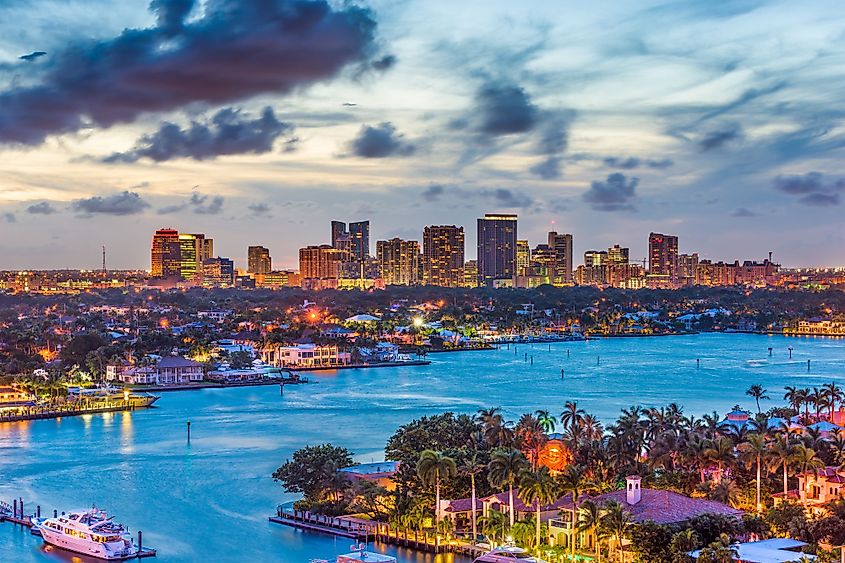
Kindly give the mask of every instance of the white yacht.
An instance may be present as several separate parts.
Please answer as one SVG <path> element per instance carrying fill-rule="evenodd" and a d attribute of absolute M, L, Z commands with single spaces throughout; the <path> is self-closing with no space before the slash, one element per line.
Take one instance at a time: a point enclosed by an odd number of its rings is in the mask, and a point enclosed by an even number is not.
<path fill-rule="evenodd" d="M 503 546 L 494 549 L 476 559 L 473 563 L 547 563 L 543 560 L 531 555 L 523 548 L 512 546 Z"/>
<path fill-rule="evenodd" d="M 334 561 L 323 559 L 311 559 L 309 563 L 397 563 L 397 558 L 392 556 L 367 551 L 367 546 L 364 544 L 355 544 L 351 546 L 351 552 L 345 555 L 339 555 Z"/>
<path fill-rule="evenodd" d="M 95 507 L 86 511 L 75 511 L 53 518 L 42 519 L 37 525 L 45 543 L 70 551 L 105 560 L 121 560 L 137 554 L 138 548 L 134 546 L 125 527 L 112 521 L 112 517 Z"/>

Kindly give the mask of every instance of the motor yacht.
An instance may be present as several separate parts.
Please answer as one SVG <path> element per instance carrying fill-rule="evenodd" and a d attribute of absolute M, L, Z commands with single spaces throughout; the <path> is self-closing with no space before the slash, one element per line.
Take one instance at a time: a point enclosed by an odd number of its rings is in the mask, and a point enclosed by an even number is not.
<path fill-rule="evenodd" d="M 531 555 L 523 548 L 512 546 L 503 546 L 494 549 L 483 555 L 475 559 L 474 563 L 547 563 L 543 560 Z"/>
<path fill-rule="evenodd" d="M 75 511 L 53 518 L 40 519 L 36 524 L 45 543 L 66 550 L 105 560 L 122 560 L 137 554 L 138 548 L 134 546 L 125 527 L 113 521 L 105 512 L 95 507 L 89 510 Z"/>

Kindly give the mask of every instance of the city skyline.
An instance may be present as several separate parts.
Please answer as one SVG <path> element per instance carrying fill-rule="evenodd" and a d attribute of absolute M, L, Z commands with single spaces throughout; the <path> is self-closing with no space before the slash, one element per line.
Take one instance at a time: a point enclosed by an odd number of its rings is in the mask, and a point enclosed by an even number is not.
<path fill-rule="evenodd" d="M 317 3 L 321 21 L 295 40 L 277 32 L 287 0 L 233 9 L 231 1 L 134 3 L 37 0 L 0 5 L 0 180 L 0 269 L 98 268 L 105 244 L 110 268 L 147 268 L 149 232 L 168 225 L 216 238 L 215 253 L 245 264 L 247 246 L 261 244 L 270 249 L 279 268 L 295 268 L 299 247 L 328 243 L 324 225 L 334 219 L 372 221 L 371 241 L 399 238 L 420 241 L 424 225 L 469 225 L 486 213 L 517 213 L 521 220 L 519 238 L 541 243 L 549 231 L 574 234 L 574 256 L 624 241 L 633 261 L 647 255 L 647 232 L 672 233 L 707 259 L 763 259 L 771 251 L 783 266 L 845 266 L 845 239 L 840 220 L 845 183 L 839 165 L 845 141 L 837 95 L 844 79 L 843 18 L 834 2 L 673 3 L 644 1 L 618 4 L 613 10 L 538 1 L 530 13 L 508 3 L 462 2 L 449 17 L 434 3 L 373 0 L 363 9 Z M 226 55 L 241 63 L 203 76 L 205 90 L 190 87 L 196 77 L 180 71 Z M 471 227 L 466 234 L 467 258 L 472 258 L 477 241 Z M 324 33 L 344 38 L 335 51 L 325 47 Z M 306 71 L 284 63 L 292 54 L 308 63 Z M 199 43 L 204 35 L 218 38 L 214 51 Z M 156 50 L 169 37 L 172 49 Z"/>

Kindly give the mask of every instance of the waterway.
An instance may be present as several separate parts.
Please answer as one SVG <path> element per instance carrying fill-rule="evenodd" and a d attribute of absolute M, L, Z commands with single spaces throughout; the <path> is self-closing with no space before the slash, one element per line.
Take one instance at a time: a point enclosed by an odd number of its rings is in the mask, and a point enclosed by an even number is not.
<path fill-rule="evenodd" d="M 30 507 L 40 504 L 44 512 L 86 507 L 94 503 L 115 513 L 118 520 L 144 532 L 145 544 L 158 549 L 160 563 L 248 561 L 305 562 L 312 558 L 329 558 L 348 551 L 350 540 L 296 531 L 266 521 L 280 502 L 291 500 L 271 478 L 272 471 L 301 446 L 329 442 L 352 449 L 360 462 L 382 460 L 384 443 L 397 427 L 419 416 L 450 410 L 471 413 L 481 407 L 501 406 L 511 419 L 543 407 L 557 413 L 569 399 L 606 421 L 614 419 L 622 408 L 637 404 L 662 406 L 677 401 L 687 414 L 724 413 L 737 403 L 753 409 L 753 401 L 743 394 L 750 384 L 763 384 L 772 398 L 763 407 L 780 404 L 784 385 L 817 386 L 833 380 L 845 387 L 845 340 L 748 335 L 705 334 L 686 336 L 590 340 L 586 342 L 511 345 L 509 349 L 431 355 L 432 365 L 308 374 L 314 384 L 286 387 L 283 397 L 276 386 L 165 392 L 154 409 L 0 425 L 0 501 L 23 497 Z M 43 551 L 40 539 L 9 524 L 0 524 L 0 562 L 74 561 L 69 554 Z M 451 556 L 434 557 L 404 552 L 397 554 L 401 563 L 465 563 Z M 192 440 L 186 441 L 186 422 L 191 420 Z"/>

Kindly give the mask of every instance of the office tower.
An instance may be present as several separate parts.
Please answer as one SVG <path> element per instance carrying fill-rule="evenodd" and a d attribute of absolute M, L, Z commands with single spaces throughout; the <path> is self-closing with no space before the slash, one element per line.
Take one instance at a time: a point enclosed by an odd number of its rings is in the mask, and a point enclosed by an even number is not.
<path fill-rule="evenodd" d="M 551 284 L 554 276 L 556 263 L 556 253 L 554 249 L 546 244 L 539 244 L 531 251 L 531 259 L 529 271 L 532 276 L 544 278 L 543 284 Z"/>
<path fill-rule="evenodd" d="M 450 287 L 458 287 L 461 283 L 465 252 L 464 249 L 465 239 L 463 227 L 453 226 L 426 226 L 423 233 L 423 284 Z"/>
<path fill-rule="evenodd" d="M 272 270 L 272 260 L 268 249 L 262 246 L 248 246 L 248 273 L 253 274 L 261 275 L 270 273 Z"/>
<path fill-rule="evenodd" d="M 337 242 L 340 237 L 347 234 L 346 226 L 346 222 L 336 221 L 331 221 L 331 245 L 337 249 Z"/>
<path fill-rule="evenodd" d="M 225 258 L 218 257 L 205 259 L 202 266 L 202 282 L 205 287 L 226 287 L 234 285 L 234 264 L 232 260 Z"/>
<path fill-rule="evenodd" d="M 513 279 L 516 272 L 517 224 L 517 216 L 512 214 L 485 214 L 484 218 L 478 218 L 477 223 L 477 257 L 479 273 L 479 286 L 492 286 L 495 279 Z"/>
<path fill-rule="evenodd" d="M 671 281 L 677 277 L 678 254 L 678 237 L 659 233 L 650 233 L 649 238 L 649 274 L 653 276 L 662 276 L 667 278 Z"/>
<path fill-rule="evenodd" d="M 181 250 L 178 231 L 174 229 L 159 229 L 153 235 L 151 249 L 151 273 L 152 277 L 166 277 L 179 276 L 181 273 Z"/>
<path fill-rule="evenodd" d="M 365 261 L 370 255 L 370 228 L 369 221 L 361 221 L 359 222 L 353 222 L 349 223 L 349 234 L 352 240 L 352 251 L 354 260 Z"/>
<path fill-rule="evenodd" d="M 613 265 L 623 265 L 629 263 L 629 249 L 625 247 L 621 247 L 617 244 L 609 248 L 607 252 L 607 263 Z"/>
<path fill-rule="evenodd" d="M 564 285 L 572 283 L 573 279 L 573 235 L 564 233 L 560 234 L 553 231 L 548 233 L 548 246 L 554 251 L 555 257 L 555 265 L 551 280 L 554 285 Z"/>
<path fill-rule="evenodd" d="M 317 246 L 308 246 L 299 250 L 299 257 L 300 271 L 302 278 L 315 279 L 338 279 L 343 272 L 343 264 L 347 263 L 345 251 L 335 248 L 330 245 L 321 245 Z"/>
<path fill-rule="evenodd" d="M 199 234 L 179 233 L 180 255 L 180 274 L 183 280 L 190 282 L 198 283 L 202 280 L 204 260 L 212 257 L 211 251 L 213 248 L 211 239 L 206 239 L 204 234 Z"/>
<path fill-rule="evenodd" d="M 526 275 L 527 270 L 530 264 L 531 254 L 528 240 L 517 240 L 516 261 L 516 273 L 518 276 L 522 276 Z"/>
<path fill-rule="evenodd" d="M 420 280 L 420 247 L 418 241 L 403 240 L 399 238 L 394 238 L 386 241 L 377 241 L 376 256 L 379 274 L 386 285 L 417 285 Z"/>
<path fill-rule="evenodd" d="M 587 267 L 591 267 L 604 265 L 608 263 L 608 252 L 604 251 L 591 250 L 584 252 L 584 265 Z"/>

